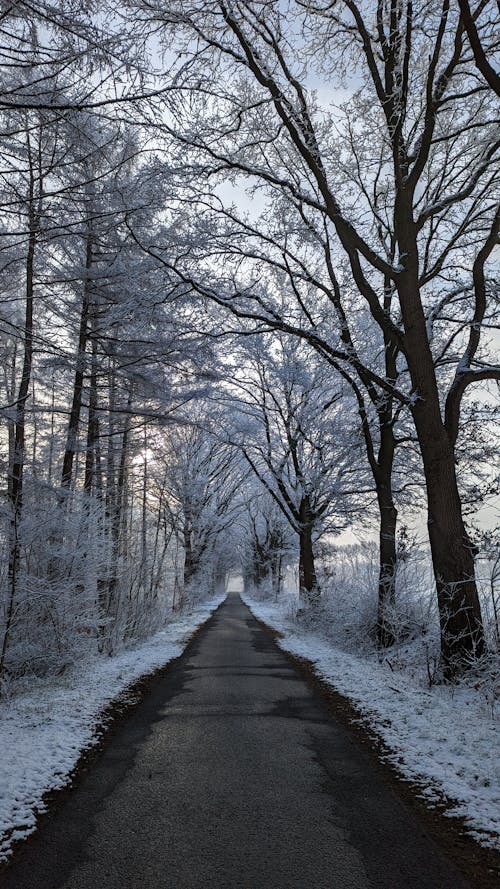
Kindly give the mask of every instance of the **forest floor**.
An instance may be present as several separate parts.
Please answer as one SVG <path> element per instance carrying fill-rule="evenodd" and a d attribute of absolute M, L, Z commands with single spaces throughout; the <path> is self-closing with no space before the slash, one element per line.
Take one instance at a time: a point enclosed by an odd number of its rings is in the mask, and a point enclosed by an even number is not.
<path fill-rule="evenodd" d="M 7 860 L 15 844 L 35 831 L 39 817 L 46 809 L 48 796 L 71 783 L 72 774 L 83 754 L 97 744 L 119 708 L 126 709 L 138 699 L 137 680 L 161 668 L 181 655 L 193 634 L 208 618 L 224 597 L 197 605 L 188 612 L 176 615 L 162 630 L 146 641 L 121 651 L 112 657 L 95 656 L 77 664 L 61 676 L 42 679 L 30 678 L 30 691 L 15 695 L 0 704 L 0 861 Z"/>
<path fill-rule="evenodd" d="M 158 889 L 295 889 L 445 889 L 487 889 L 494 884 L 482 861 L 461 860 L 453 847 L 409 804 L 382 764 L 360 743 L 356 733 L 337 716 L 295 663 L 291 662 L 236 595 L 229 595 L 174 663 L 158 676 L 142 699 L 113 730 L 111 738 L 29 841 L 21 844 L 2 874 L 2 889 Z"/>
<path fill-rule="evenodd" d="M 362 727 L 364 733 L 368 732 L 382 759 L 393 767 L 401 777 L 410 782 L 429 807 L 451 818 L 459 819 L 464 830 L 484 847 L 500 851 L 500 716 L 498 705 L 477 688 L 451 685 L 429 685 L 424 676 L 409 672 L 397 659 L 381 659 L 373 652 L 353 652 L 336 645 L 317 627 L 311 628 L 293 616 L 286 599 L 279 603 L 258 601 L 245 594 L 244 598 L 255 617 L 272 629 L 282 650 L 305 662 L 324 686 L 343 696 L 353 706 L 349 719 Z"/>

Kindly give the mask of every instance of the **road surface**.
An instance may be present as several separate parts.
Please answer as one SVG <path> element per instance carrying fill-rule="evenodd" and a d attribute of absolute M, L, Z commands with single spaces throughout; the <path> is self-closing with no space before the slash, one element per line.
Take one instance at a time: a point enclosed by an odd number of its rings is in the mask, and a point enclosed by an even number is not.
<path fill-rule="evenodd" d="M 374 889 L 466 889 L 467 881 L 427 834 L 424 826 L 385 780 L 348 730 L 334 720 L 323 702 L 255 620 L 236 593 L 231 595 L 122 725 L 87 774 L 27 845 L 19 847 L 14 864 L 0 879 L 5 889 Z"/>

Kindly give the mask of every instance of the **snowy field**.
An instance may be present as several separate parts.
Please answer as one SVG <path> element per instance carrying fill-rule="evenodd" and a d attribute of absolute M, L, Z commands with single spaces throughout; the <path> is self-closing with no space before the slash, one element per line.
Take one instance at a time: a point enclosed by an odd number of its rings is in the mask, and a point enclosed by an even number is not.
<path fill-rule="evenodd" d="M 388 752 L 386 757 L 407 779 L 419 784 L 429 804 L 447 797 L 450 805 L 446 815 L 464 818 L 470 834 L 483 845 L 500 850 L 500 723 L 498 711 L 472 688 L 436 685 L 429 689 L 422 680 L 401 671 L 395 671 L 371 653 L 355 654 L 337 647 L 321 633 L 301 627 L 286 605 L 257 601 L 245 594 L 244 599 L 256 617 L 284 635 L 278 641 L 282 649 L 312 662 L 318 675 L 343 695 L 350 699 L 362 715 L 362 719 L 383 741 Z"/>
<path fill-rule="evenodd" d="M 44 811 L 43 796 L 48 792 L 64 787 L 82 752 L 95 744 L 99 737 L 102 725 L 102 713 L 112 701 L 126 701 L 130 685 L 143 676 L 161 667 L 182 653 L 194 631 L 205 622 L 213 611 L 224 600 L 224 596 L 193 607 L 191 612 L 177 616 L 161 631 L 148 640 L 111 658 L 92 658 L 61 677 L 45 681 L 33 679 L 28 693 L 21 694 L 0 704 L 0 862 L 10 856 L 13 842 L 28 836 L 36 829 L 37 815 Z"/>

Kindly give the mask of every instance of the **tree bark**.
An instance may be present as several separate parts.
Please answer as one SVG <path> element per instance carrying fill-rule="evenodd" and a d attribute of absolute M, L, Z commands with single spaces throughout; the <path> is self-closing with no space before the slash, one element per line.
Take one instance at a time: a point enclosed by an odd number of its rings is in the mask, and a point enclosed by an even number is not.
<path fill-rule="evenodd" d="M 358 386 L 349 375 L 345 375 L 349 381 L 358 401 L 358 407 L 365 443 L 367 457 L 375 487 L 379 511 L 379 569 L 377 615 L 377 642 L 382 647 L 388 647 L 394 643 L 393 622 L 391 618 L 395 604 L 395 587 L 397 560 L 396 530 L 397 524 L 397 512 L 394 501 L 392 487 L 392 476 L 396 443 L 393 426 L 393 398 L 386 397 L 383 404 L 377 407 L 378 425 L 380 445 L 376 454 L 370 425 L 362 394 Z M 395 381 L 397 377 L 396 360 L 396 353 L 386 338 L 385 345 L 386 367 L 386 379 Z"/>
<path fill-rule="evenodd" d="M 144 596 L 147 588 L 147 583 L 148 567 L 147 563 L 148 559 L 147 532 L 147 509 L 148 479 L 148 456 L 147 454 L 148 448 L 147 425 L 145 423 L 143 437 L 143 466 L 142 489 L 141 518 L 141 581 Z M 153 570 L 153 564 L 150 567 L 150 574 Z"/>
<path fill-rule="evenodd" d="M 437 591 L 441 630 L 441 647 L 445 676 L 450 677 L 464 669 L 473 657 L 480 656 L 484 650 L 484 638 L 480 606 L 475 577 L 474 555 L 464 524 L 455 468 L 454 449 L 443 422 L 433 360 L 427 336 L 426 324 L 419 290 L 417 237 L 411 209 L 402 193 L 396 203 L 396 224 L 404 269 L 397 282 L 405 332 L 406 357 L 415 398 L 412 411 L 424 467 L 428 506 L 428 529 Z"/>
<path fill-rule="evenodd" d="M 312 535 L 312 527 L 310 511 L 310 503 L 308 495 L 302 497 L 299 512 L 301 521 L 299 535 L 299 588 L 300 594 L 304 601 L 309 605 L 317 604 L 320 596 L 320 591 L 316 575 Z"/>
<path fill-rule="evenodd" d="M 124 537 L 124 529 L 127 487 L 127 470 L 130 427 L 130 418 L 127 413 L 122 435 L 115 500 L 111 523 L 111 555 L 110 574 L 107 589 L 106 616 L 115 622 L 118 614 L 118 597 L 119 593 L 118 582 L 118 576 L 122 538 Z M 108 653 L 112 654 L 115 642 L 109 634 L 107 640 Z M 131 395 L 128 396 L 127 411 L 131 408 Z"/>
<path fill-rule="evenodd" d="M 86 360 L 86 351 L 88 335 L 88 322 L 90 302 L 90 273 L 93 261 L 92 246 L 92 236 L 89 228 L 87 233 L 86 246 L 85 276 L 81 309 L 77 352 L 72 401 L 68 426 L 66 444 L 63 462 L 61 481 L 61 488 L 68 490 L 71 485 L 73 465 L 76 449 L 81 409 Z"/>
<path fill-rule="evenodd" d="M 393 427 L 393 412 L 392 399 L 387 399 L 385 407 L 379 410 L 380 444 L 376 466 L 373 473 L 375 482 L 379 512 L 379 571 L 377 621 L 377 642 L 382 647 L 388 647 L 394 643 L 394 612 L 396 597 L 397 541 L 396 543 L 397 511 L 393 498 L 392 481 L 393 468 L 396 445 Z M 386 374 L 388 379 L 395 379 L 397 374 L 395 355 L 386 340 Z"/>
<path fill-rule="evenodd" d="M 102 472 L 100 463 L 99 444 L 99 424 L 97 412 L 98 403 L 97 384 L 97 341 L 93 331 L 92 340 L 92 350 L 89 383 L 89 401 L 85 467 L 84 490 L 89 497 L 95 489 L 98 497 L 102 500 Z"/>
<path fill-rule="evenodd" d="M 473 550 L 463 521 L 460 497 L 457 482 L 453 450 L 444 429 L 438 430 L 442 434 L 432 434 L 433 418 L 428 416 L 432 412 L 423 408 L 413 411 L 424 464 L 428 504 L 428 527 L 440 614 L 442 653 L 446 676 L 451 677 L 468 665 L 471 659 L 481 655 L 484 651 L 484 638 L 480 605 L 475 578 L 475 566 Z"/>
<path fill-rule="evenodd" d="M 377 620 L 377 642 L 382 647 L 387 647 L 393 644 L 395 640 L 394 631 L 395 585 L 397 561 L 397 544 L 396 540 L 397 510 L 394 503 L 390 486 L 379 482 L 377 489 L 377 497 L 380 517 L 379 524 L 379 570 Z"/>
<path fill-rule="evenodd" d="M 278 601 L 282 587 L 282 557 L 280 553 L 275 553 L 272 559 L 271 570 L 272 588 L 275 601 Z"/>
<path fill-rule="evenodd" d="M 8 500 L 11 501 L 12 497 L 12 473 L 9 468 L 13 466 L 15 449 L 15 421 L 13 417 L 7 418 L 8 438 L 8 469 L 7 488 Z M 14 343 L 12 354 L 10 370 L 10 378 L 7 369 L 5 369 L 5 377 L 7 393 L 7 399 L 8 403 L 14 402 L 15 398 L 16 382 L 16 369 L 17 343 Z"/>
<path fill-rule="evenodd" d="M 17 590 L 20 555 L 20 547 L 19 530 L 22 517 L 23 497 L 23 478 L 25 459 L 25 440 L 26 404 L 29 393 L 33 360 L 33 313 L 34 291 L 34 262 L 38 228 L 38 218 L 34 204 L 34 174 L 30 168 L 30 177 L 28 215 L 29 232 L 26 262 L 26 289 L 23 346 L 24 352 L 20 384 L 17 396 L 14 432 L 14 443 L 12 461 L 9 467 L 9 477 L 8 492 L 11 515 L 9 541 L 8 575 L 7 579 L 8 597 L 5 628 L 0 655 L 0 681 L 3 675 L 9 642 Z"/>

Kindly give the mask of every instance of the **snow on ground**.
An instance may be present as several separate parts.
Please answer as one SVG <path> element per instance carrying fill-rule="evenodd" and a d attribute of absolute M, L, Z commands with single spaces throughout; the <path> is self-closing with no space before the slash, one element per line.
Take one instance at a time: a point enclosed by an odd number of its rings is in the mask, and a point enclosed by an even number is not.
<path fill-rule="evenodd" d="M 47 792 L 64 787 L 83 750 L 90 748 L 99 738 L 103 710 L 114 700 L 126 701 L 130 685 L 143 676 L 166 664 L 181 654 L 194 630 L 205 622 L 224 597 L 194 607 L 192 611 L 175 617 L 165 628 L 146 641 L 109 658 L 95 657 L 77 665 L 63 677 L 31 681 L 29 691 L 0 704 L 0 862 L 11 854 L 11 846 L 15 841 L 26 837 L 36 829 L 37 814 L 44 811 L 42 798 Z"/>
<path fill-rule="evenodd" d="M 383 741 L 388 752 L 385 758 L 396 766 L 399 772 L 422 787 L 422 794 L 431 802 L 448 798 L 450 805 L 446 815 L 464 818 L 470 834 L 485 846 L 500 849 L 500 738 L 498 714 L 488 708 L 485 701 L 474 689 L 441 685 L 428 688 L 415 677 L 402 672 L 393 672 L 387 663 L 380 663 L 375 654 L 355 654 L 337 647 L 319 633 L 305 628 L 287 612 L 286 606 L 255 600 L 245 594 L 244 599 L 256 617 L 284 635 L 278 642 L 282 649 L 312 662 L 318 675 L 354 703 L 362 715 L 362 722 L 369 725 Z"/>

